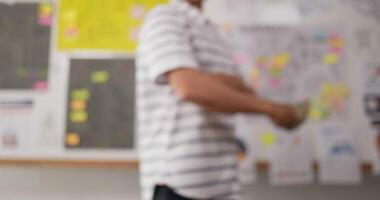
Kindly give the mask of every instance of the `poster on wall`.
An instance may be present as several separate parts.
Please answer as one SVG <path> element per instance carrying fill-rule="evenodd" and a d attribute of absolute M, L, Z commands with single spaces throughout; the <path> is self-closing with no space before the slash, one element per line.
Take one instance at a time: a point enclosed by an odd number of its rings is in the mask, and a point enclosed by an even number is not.
<path fill-rule="evenodd" d="M 361 180 L 361 166 L 357 148 L 355 141 L 356 139 L 352 128 L 344 122 L 322 122 L 319 127 L 320 131 L 317 138 L 317 143 L 320 155 L 319 165 L 320 163 L 319 181 L 324 184 L 359 184 Z"/>
<path fill-rule="evenodd" d="M 13 152 L 24 152 L 30 149 L 34 134 L 33 133 L 33 128 L 37 128 L 33 124 L 35 104 L 34 100 L 29 98 L 2 98 L 0 101 L 0 153 Z"/>
<path fill-rule="evenodd" d="M 271 150 L 269 158 L 270 163 L 270 167 L 269 178 L 271 184 L 276 185 L 288 185 L 311 184 L 314 179 L 314 171 L 313 171 L 311 151 L 309 141 L 307 136 L 308 132 L 293 133 L 292 135 L 281 134 L 276 136 L 275 140 L 275 144 Z M 267 137 L 269 138 L 269 134 Z"/>
<path fill-rule="evenodd" d="M 0 86 L 0 90 L 34 90 L 43 91 L 48 89 L 48 79 L 50 56 L 51 28 L 53 20 L 53 6 L 49 3 L 18 3 L 8 4 L 0 2 Z"/>
<path fill-rule="evenodd" d="M 279 130 L 267 119 L 258 120 L 248 116 L 245 121 L 247 130 L 251 130 L 257 141 L 263 141 L 254 148 L 260 153 L 259 158 L 270 157 L 272 166 L 272 178 L 273 183 L 293 184 L 310 182 L 313 178 L 310 174 L 312 158 L 312 145 L 303 145 L 313 136 L 320 134 L 319 123 L 333 121 L 348 120 L 350 115 L 349 103 L 350 99 L 350 92 L 347 69 L 348 61 L 348 41 L 345 30 L 340 27 L 325 26 L 239 26 L 232 35 L 235 40 L 236 48 L 234 59 L 240 65 L 240 69 L 247 84 L 251 86 L 258 95 L 277 102 L 296 104 L 306 100 L 310 102 L 310 110 L 306 124 L 295 131 Z M 280 176 L 276 176 L 287 169 L 300 170 L 293 179 L 287 176 L 288 180 L 280 180 Z M 300 159 L 292 159 L 292 152 L 301 151 L 310 153 L 304 156 L 304 161 Z M 289 157 L 289 162 L 285 162 L 281 157 Z M 292 142 L 300 145 L 291 146 Z"/>
<path fill-rule="evenodd" d="M 136 49 L 139 29 L 143 21 L 145 14 L 152 8 L 159 4 L 168 2 L 168 0 L 152 0 L 148 1 L 144 0 L 80 0 L 60 0 L 58 23 L 58 48 L 61 50 L 102 50 L 123 51 L 132 52 Z"/>
<path fill-rule="evenodd" d="M 132 149 L 134 146 L 134 83 L 134 61 L 127 59 L 72 59 L 70 62 L 69 86 L 67 95 L 65 143 L 66 148 L 71 149 Z"/>

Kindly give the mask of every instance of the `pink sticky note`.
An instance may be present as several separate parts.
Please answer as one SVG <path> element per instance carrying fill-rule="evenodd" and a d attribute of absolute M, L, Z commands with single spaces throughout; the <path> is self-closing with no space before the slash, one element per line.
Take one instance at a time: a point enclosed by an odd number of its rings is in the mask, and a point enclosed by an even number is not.
<path fill-rule="evenodd" d="M 341 55 L 342 53 L 342 49 L 341 48 L 331 47 L 330 50 L 331 53 L 336 53 L 334 54 Z"/>
<path fill-rule="evenodd" d="M 239 52 L 241 53 L 236 53 L 233 58 L 236 64 L 237 64 L 241 65 L 245 63 L 247 59 L 247 56 L 243 53 Z"/>
<path fill-rule="evenodd" d="M 337 33 L 333 32 L 335 33 L 331 33 L 330 35 L 330 39 L 341 39 L 341 36 Z"/>
<path fill-rule="evenodd" d="M 38 81 L 34 83 L 33 88 L 33 89 L 38 90 L 47 90 L 48 86 L 48 85 L 47 81 Z"/>
<path fill-rule="evenodd" d="M 51 26 L 52 22 L 52 16 L 45 16 L 41 17 L 40 15 L 38 22 L 39 22 L 39 25 L 44 26 Z"/>
<path fill-rule="evenodd" d="M 273 79 L 269 79 L 268 82 L 269 86 L 274 89 L 276 89 L 280 87 L 281 83 L 281 82 L 280 80 L 276 78 L 271 78 Z"/>

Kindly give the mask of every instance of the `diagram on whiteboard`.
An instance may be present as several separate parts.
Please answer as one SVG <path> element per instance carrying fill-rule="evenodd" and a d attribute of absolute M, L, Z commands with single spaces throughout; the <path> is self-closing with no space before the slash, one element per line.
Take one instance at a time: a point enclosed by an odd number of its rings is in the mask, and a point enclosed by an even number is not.
<path fill-rule="evenodd" d="M 53 19 L 53 8 L 51 4 L 47 3 L 22 3 L 10 4 L 0 3 L 0 85 L 0 89 L 45 90 L 48 88 L 48 74 L 50 54 L 51 26 Z"/>
<path fill-rule="evenodd" d="M 72 59 L 70 65 L 70 72 L 67 108 L 67 124 L 65 142 L 67 148 L 80 148 L 84 149 L 101 148 L 132 148 L 134 143 L 134 64 L 132 60 L 120 59 Z"/>

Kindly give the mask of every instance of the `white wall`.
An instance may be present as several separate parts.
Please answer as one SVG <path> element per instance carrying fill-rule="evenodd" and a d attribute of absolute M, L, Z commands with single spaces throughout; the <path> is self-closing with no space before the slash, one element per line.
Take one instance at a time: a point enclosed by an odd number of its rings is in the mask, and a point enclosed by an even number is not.
<path fill-rule="evenodd" d="M 139 200 L 138 173 L 132 170 L 123 170 L 75 169 L 25 168 L 0 168 L 0 200 Z M 314 185 L 310 186 L 288 187 L 270 187 L 266 181 L 267 179 L 264 175 L 260 175 L 260 182 L 245 188 L 245 200 L 339 200 L 378 200 L 380 196 L 380 177 L 368 177 L 362 185 L 358 186 L 322 186 Z"/>

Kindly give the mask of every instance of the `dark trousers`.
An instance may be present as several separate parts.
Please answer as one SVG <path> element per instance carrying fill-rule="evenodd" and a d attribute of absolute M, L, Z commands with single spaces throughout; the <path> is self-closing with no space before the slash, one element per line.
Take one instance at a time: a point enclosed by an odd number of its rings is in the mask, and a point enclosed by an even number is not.
<path fill-rule="evenodd" d="M 192 199 L 184 197 L 178 194 L 172 189 L 170 187 L 164 186 L 156 186 L 155 188 L 153 200 L 194 200 L 196 199 Z"/>

